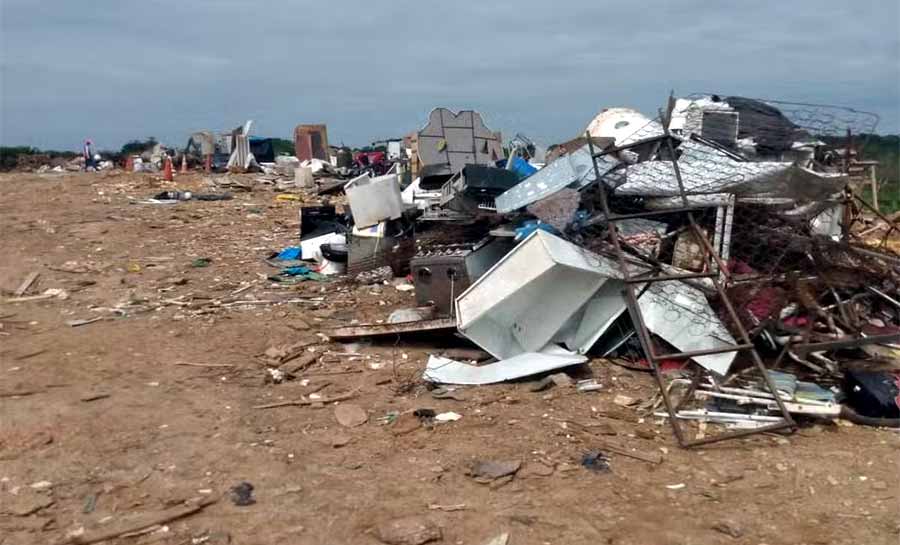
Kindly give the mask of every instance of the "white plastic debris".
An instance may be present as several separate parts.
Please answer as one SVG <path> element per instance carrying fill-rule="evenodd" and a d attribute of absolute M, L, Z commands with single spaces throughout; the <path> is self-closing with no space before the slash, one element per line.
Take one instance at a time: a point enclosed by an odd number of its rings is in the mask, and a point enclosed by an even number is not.
<path fill-rule="evenodd" d="M 449 411 L 451 412 L 446 412 L 438 414 L 433 419 L 438 422 L 450 422 L 460 420 L 463 416 L 453 411 Z"/>

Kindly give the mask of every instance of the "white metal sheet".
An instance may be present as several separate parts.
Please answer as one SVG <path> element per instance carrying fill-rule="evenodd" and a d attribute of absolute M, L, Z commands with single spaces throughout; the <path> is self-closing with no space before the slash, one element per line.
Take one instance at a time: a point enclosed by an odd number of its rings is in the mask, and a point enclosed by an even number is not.
<path fill-rule="evenodd" d="M 554 345 L 550 345 L 539 352 L 528 352 L 490 364 L 477 366 L 433 355 L 429 358 L 423 378 L 430 382 L 448 384 L 481 385 L 501 382 L 529 376 L 569 366 L 586 362 L 587 358 L 581 355 L 572 353 Z"/>
<path fill-rule="evenodd" d="M 535 352 L 552 340 L 572 316 L 577 313 L 609 277 L 619 275 L 613 263 L 549 233 L 537 229 L 482 276 L 457 298 L 456 309 L 458 328 L 468 338 L 499 359 L 507 358 L 526 352 Z"/>

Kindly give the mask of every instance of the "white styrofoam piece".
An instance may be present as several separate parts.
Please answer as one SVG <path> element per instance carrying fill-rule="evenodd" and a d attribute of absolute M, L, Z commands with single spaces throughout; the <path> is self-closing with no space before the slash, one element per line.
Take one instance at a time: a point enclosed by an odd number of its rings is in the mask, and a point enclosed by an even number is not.
<path fill-rule="evenodd" d="M 587 358 L 579 354 L 575 354 L 555 345 L 549 345 L 538 352 L 526 352 L 510 358 L 485 365 L 477 366 L 433 355 L 429 358 L 423 378 L 429 382 L 449 384 L 481 385 L 507 381 L 586 362 Z"/>

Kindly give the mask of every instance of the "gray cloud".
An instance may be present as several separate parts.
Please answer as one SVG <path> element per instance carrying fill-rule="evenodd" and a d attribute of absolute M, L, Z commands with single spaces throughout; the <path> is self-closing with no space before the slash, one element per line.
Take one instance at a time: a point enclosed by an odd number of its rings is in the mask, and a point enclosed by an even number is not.
<path fill-rule="evenodd" d="M 260 3 L 231 0 L 145 0 L 138 3 L 104 0 L 76 3 L 63 0 L 2 0 L 2 103 L 0 143 L 74 149 L 84 137 L 92 136 L 101 148 L 117 148 L 127 139 L 152 135 L 179 146 L 193 129 L 225 129 L 255 118 L 257 134 L 288 138 L 297 122 L 326 122 L 331 140 L 359 146 L 377 138 L 402 135 L 420 126 L 433 106 L 479 109 L 493 128 L 522 132 L 548 144 L 577 135 L 600 108 L 625 105 L 653 114 L 671 89 L 680 94 L 709 91 L 805 102 L 838 104 L 878 113 L 881 131 L 900 132 L 900 3 L 872 0 L 849 3 L 844 0 L 727 2 L 691 0 L 621 3 L 531 0 L 447 3 L 400 1 L 374 3 L 370 1 L 315 2 L 300 0 Z"/>

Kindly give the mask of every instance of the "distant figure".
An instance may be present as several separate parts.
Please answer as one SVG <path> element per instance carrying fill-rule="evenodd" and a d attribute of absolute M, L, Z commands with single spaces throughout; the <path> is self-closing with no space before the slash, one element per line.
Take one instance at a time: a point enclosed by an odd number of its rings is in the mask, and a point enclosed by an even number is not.
<path fill-rule="evenodd" d="M 91 140 L 87 139 L 84 144 L 83 150 L 84 164 L 84 170 L 86 171 L 90 168 L 96 168 L 94 157 L 93 148 L 93 144 Z"/>

